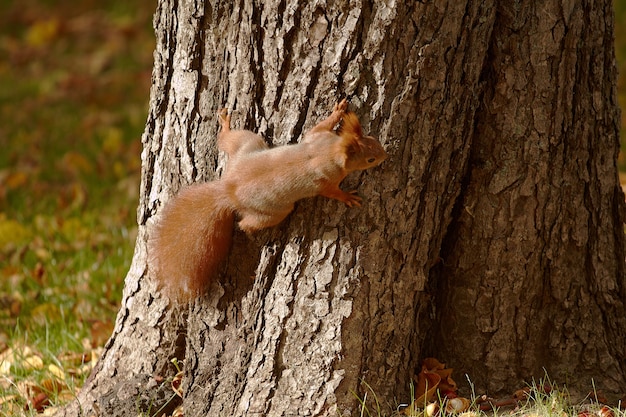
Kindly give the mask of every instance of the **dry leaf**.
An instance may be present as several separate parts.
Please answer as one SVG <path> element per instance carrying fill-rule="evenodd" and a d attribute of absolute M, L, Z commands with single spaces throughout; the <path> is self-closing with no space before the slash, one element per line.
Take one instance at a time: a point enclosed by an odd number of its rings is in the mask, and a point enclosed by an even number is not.
<path fill-rule="evenodd" d="M 457 385 L 451 377 L 452 368 L 446 368 L 445 365 L 434 358 L 427 358 L 423 361 L 422 370 L 418 376 L 417 384 L 415 394 L 417 398 L 415 401 L 416 405 L 424 404 L 432 400 L 437 389 L 445 396 L 450 398 L 454 397 L 457 390 Z"/>
<path fill-rule="evenodd" d="M 34 323 L 44 326 L 47 323 L 60 319 L 60 313 L 59 306 L 53 303 L 41 303 L 31 311 L 31 318 Z"/>
<path fill-rule="evenodd" d="M 423 368 L 418 377 L 415 395 L 418 397 L 415 401 L 416 404 L 425 404 L 431 401 L 441 380 L 441 378 L 438 374 L 431 372 L 427 369 Z"/>
<path fill-rule="evenodd" d="M 43 369 L 44 364 L 42 359 L 38 356 L 34 355 L 31 355 L 24 359 L 21 363 L 22 367 L 26 370 L 38 370 Z"/>
<path fill-rule="evenodd" d="M 45 392 L 58 394 L 63 390 L 67 389 L 67 385 L 63 382 L 58 379 L 47 378 L 41 382 L 41 386 L 44 391 Z"/>
<path fill-rule="evenodd" d="M 50 404 L 50 400 L 49 396 L 45 393 L 42 392 L 37 394 L 33 397 L 28 399 L 28 401 L 23 408 L 26 410 L 31 410 L 33 409 L 40 413 L 43 411 L 46 406 Z"/>
<path fill-rule="evenodd" d="M 62 354 L 58 356 L 58 359 L 65 364 L 71 366 L 80 366 L 92 360 L 90 354 L 86 353 L 67 352 Z"/>
<path fill-rule="evenodd" d="M 11 368 L 18 365 L 22 367 L 26 370 L 37 370 L 43 368 L 43 360 L 33 352 L 33 350 L 27 346 L 19 347 L 9 348 L 0 354 L 0 375 L 7 375 L 11 372 Z"/>
<path fill-rule="evenodd" d="M 91 162 L 82 154 L 78 152 L 74 151 L 68 151 L 63 157 L 60 164 L 60 167 L 67 172 L 71 173 L 72 175 L 77 176 L 80 174 L 89 173 L 93 172 L 94 168 Z"/>
<path fill-rule="evenodd" d="M 613 412 L 609 407 L 605 406 L 603 406 L 599 411 L 598 409 L 597 415 L 600 417 L 614 417 L 614 413 Z"/>
<path fill-rule="evenodd" d="M 21 171 L 15 171 L 17 172 L 12 172 L 7 175 L 4 180 L 4 184 L 8 190 L 18 189 L 27 183 L 28 177 L 26 173 Z"/>
<path fill-rule="evenodd" d="M 48 367 L 48 371 L 59 380 L 64 381 L 65 379 L 65 373 L 62 369 L 57 366 L 51 363 Z"/>
<path fill-rule="evenodd" d="M 25 243 L 29 240 L 31 235 L 29 230 L 16 221 L 4 218 L 4 216 L 0 215 L 0 249 L 1 249 L 9 245 L 13 246 Z"/>
<path fill-rule="evenodd" d="M 0 396 L 0 405 L 4 405 L 2 404 L 13 402 L 19 399 L 20 397 L 16 395 L 6 395 L 4 396 Z"/>
<path fill-rule="evenodd" d="M 183 371 L 179 371 L 174 377 L 171 383 L 172 388 L 175 393 L 181 398 L 183 398 L 182 383 Z"/>
<path fill-rule="evenodd" d="M 173 410 L 172 417 L 184 417 L 184 414 L 183 405 L 179 405 L 174 411 Z"/>
<path fill-rule="evenodd" d="M 30 45 L 38 47 L 46 45 L 50 43 L 55 39 L 59 32 L 60 26 L 59 21 L 54 18 L 37 21 L 29 27 L 26 36 L 26 42 Z"/>

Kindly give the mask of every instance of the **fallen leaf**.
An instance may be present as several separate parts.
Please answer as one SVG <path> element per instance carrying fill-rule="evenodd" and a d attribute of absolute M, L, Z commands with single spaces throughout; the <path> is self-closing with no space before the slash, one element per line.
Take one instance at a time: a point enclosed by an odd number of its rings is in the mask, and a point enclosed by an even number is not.
<path fill-rule="evenodd" d="M 433 398 L 439 384 L 442 378 L 436 373 L 432 372 L 424 366 L 423 366 L 418 378 L 415 394 L 417 398 L 415 402 L 418 406 L 421 404 L 426 404 L 430 402 Z"/>
<path fill-rule="evenodd" d="M 55 39 L 59 32 L 60 25 L 58 20 L 54 18 L 44 20 L 40 20 L 33 23 L 28 29 L 26 36 L 26 41 L 29 45 L 38 47 L 46 45 L 50 43 Z"/>
<path fill-rule="evenodd" d="M 174 377 L 171 383 L 171 386 L 174 392 L 181 398 L 183 398 L 182 383 L 183 371 L 179 371 Z"/>
<path fill-rule="evenodd" d="M 59 380 L 64 381 L 65 379 L 65 373 L 62 369 L 55 365 L 51 363 L 48 367 L 48 371 Z"/>
<path fill-rule="evenodd" d="M 115 155 L 120 153 L 122 149 L 123 145 L 123 132 L 118 128 L 110 127 L 105 130 L 102 146 L 103 153 L 110 155 Z"/>
<path fill-rule="evenodd" d="M 31 311 L 31 318 L 33 322 L 39 325 L 44 325 L 48 323 L 52 322 L 60 318 L 60 311 L 58 305 L 51 303 L 41 303 Z"/>
<path fill-rule="evenodd" d="M 40 285 L 42 285 L 44 280 L 45 269 L 42 263 L 38 261 L 32 271 L 32 278 Z"/>
<path fill-rule="evenodd" d="M 599 411 L 598 409 L 597 415 L 600 417 L 614 417 L 614 413 L 613 412 L 609 407 L 605 406 L 603 406 Z"/>
<path fill-rule="evenodd" d="M 18 404 L 21 397 L 17 395 L 7 395 L 5 396 L 0 396 L 0 410 L 5 413 L 7 413 L 2 415 L 10 416 L 14 416 L 13 415 L 17 416 L 23 414 Z"/>
<path fill-rule="evenodd" d="M 28 177 L 26 173 L 22 171 L 15 171 L 17 172 L 12 172 L 7 175 L 4 180 L 4 184 L 8 190 L 12 190 L 17 189 L 21 187 L 27 183 Z"/>
<path fill-rule="evenodd" d="M 65 364 L 71 366 L 79 366 L 90 361 L 92 357 L 87 353 L 68 352 L 58 355 L 58 359 Z"/>
<path fill-rule="evenodd" d="M 41 386 L 44 391 L 45 392 L 57 394 L 66 389 L 67 389 L 67 385 L 63 382 L 57 379 L 48 378 L 41 382 Z"/>
<path fill-rule="evenodd" d="M 38 356 L 34 355 L 33 355 L 26 357 L 21 363 L 22 367 L 26 370 L 28 371 L 33 370 L 38 370 L 43 369 L 44 364 L 42 359 Z"/>
<path fill-rule="evenodd" d="M 30 240 L 31 235 L 30 231 L 23 226 L 18 222 L 14 220 L 4 218 L 4 216 L 0 213 L 0 249 L 4 248 L 10 245 L 15 246 L 21 245 Z"/>
<path fill-rule="evenodd" d="M 6 403 L 13 402 L 19 399 L 20 397 L 17 395 L 3 395 L 5 396 L 0 396 L 0 405 L 2 405 Z"/>
<path fill-rule="evenodd" d="M 45 393 L 41 392 L 42 393 L 37 394 L 33 397 L 28 399 L 28 401 L 23 408 L 28 411 L 33 409 L 40 413 L 43 411 L 46 406 L 50 404 L 50 400 L 49 396 Z"/>
<path fill-rule="evenodd" d="M 27 370 L 37 370 L 43 368 L 43 360 L 33 352 L 31 348 L 27 346 L 22 347 L 17 345 L 17 347 L 9 348 L 0 353 L 0 375 L 9 375 L 13 366 L 20 366 Z"/>
<path fill-rule="evenodd" d="M 60 167 L 65 171 L 75 176 L 81 174 L 93 172 L 94 168 L 91 162 L 82 154 L 76 151 L 68 151 L 63 157 L 60 163 Z"/>
<path fill-rule="evenodd" d="M 430 402 L 433 398 L 436 391 L 439 390 L 442 396 L 450 398 L 456 397 L 457 386 L 455 382 L 451 377 L 453 369 L 444 367 L 446 365 L 433 358 L 425 358 L 422 364 L 422 369 L 418 377 L 415 395 L 417 398 L 415 401 L 418 405 Z"/>

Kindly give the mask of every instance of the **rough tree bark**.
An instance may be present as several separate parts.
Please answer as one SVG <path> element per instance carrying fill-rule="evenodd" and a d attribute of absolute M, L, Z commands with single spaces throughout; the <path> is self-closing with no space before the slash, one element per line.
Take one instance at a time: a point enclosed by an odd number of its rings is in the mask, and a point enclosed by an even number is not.
<path fill-rule="evenodd" d="M 625 313 L 623 195 L 616 179 L 616 160 L 619 149 L 619 111 L 617 102 L 611 2 L 560 2 L 556 1 L 516 9 L 504 3 L 496 7 L 497 22 L 493 30 L 482 79 L 486 82 L 482 103 L 477 113 L 469 168 L 463 192 L 441 256 L 446 260 L 441 272 L 437 304 L 440 312 L 438 345 L 443 355 L 461 369 L 472 369 L 471 377 L 478 381 L 489 380 L 488 386 L 493 390 L 506 389 L 510 382 L 540 376 L 544 367 L 551 378 L 589 390 L 592 377 L 608 391 L 623 391 L 626 368 L 626 317 Z"/>
<path fill-rule="evenodd" d="M 506 391 L 519 388 L 525 379 L 544 376 L 542 366 L 573 388 L 589 389 L 593 377 L 597 386 L 613 393 L 626 389 L 624 283 L 623 195 L 618 185 L 616 165 L 618 119 L 611 2 L 550 0 L 526 7 L 512 1 L 355 2 L 293 2 L 285 0 L 222 2 L 160 0 L 154 20 L 157 39 L 150 110 L 143 141 L 143 178 L 138 211 L 139 233 L 116 328 L 94 373 L 66 414 L 135 415 L 138 409 L 155 411 L 171 395 L 155 376 L 171 377 L 175 371 L 170 358 L 184 359 L 184 404 L 187 415 L 355 415 L 357 403 L 352 392 L 363 395 L 363 380 L 388 402 L 408 398 L 409 381 L 425 355 L 438 356 L 461 374 L 467 373 L 479 390 Z M 303 201 L 282 225 L 249 238 L 236 231 L 232 251 L 222 277 L 212 291 L 189 307 L 171 308 L 155 289 L 146 260 L 146 243 L 159 208 L 185 183 L 209 180 L 218 175 L 223 163 L 215 147 L 217 109 L 226 106 L 234 111 L 234 125 L 260 131 L 275 146 L 296 141 L 343 96 L 349 97 L 365 128 L 382 141 L 391 157 L 378 169 L 348 178 L 346 188 L 358 188 L 366 202 L 361 209 L 347 209 L 322 198 Z"/>

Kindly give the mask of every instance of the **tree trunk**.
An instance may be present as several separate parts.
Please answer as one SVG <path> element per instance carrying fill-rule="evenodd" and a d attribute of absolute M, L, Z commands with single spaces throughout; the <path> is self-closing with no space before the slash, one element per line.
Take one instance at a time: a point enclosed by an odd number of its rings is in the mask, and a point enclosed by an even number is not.
<path fill-rule="evenodd" d="M 542 376 L 544 368 L 551 378 L 590 392 L 593 380 L 605 390 L 615 392 L 624 389 L 626 366 L 626 330 L 624 264 L 623 194 L 617 179 L 616 161 L 619 148 L 619 112 L 617 102 L 611 2 L 546 2 L 517 10 L 499 3 L 482 79 L 487 83 L 477 118 L 469 166 L 464 185 L 441 255 L 445 262 L 438 275 L 438 329 L 437 346 L 442 356 L 459 368 L 472 370 L 470 377 L 492 391 L 502 390 L 523 379 Z"/>
<path fill-rule="evenodd" d="M 184 360 L 184 415 L 356 415 L 364 380 L 385 403 L 408 399 L 409 383 L 425 354 L 439 357 L 483 390 L 510 391 L 546 370 L 574 388 L 591 390 L 591 382 L 612 393 L 626 389 L 626 330 L 622 214 L 624 197 L 618 185 L 616 165 L 618 119 L 610 1 L 596 3 L 548 1 L 521 9 L 516 2 L 453 1 L 328 4 L 321 2 L 197 2 L 160 0 L 154 19 L 157 41 L 149 117 L 143 139 L 143 178 L 138 212 L 139 234 L 115 331 L 98 366 L 66 416 L 84 412 L 105 415 L 135 415 L 138 409 L 153 413 L 167 402 L 172 391 L 159 381 L 177 372 L 170 359 Z M 301 201 L 288 219 L 279 226 L 250 237 L 237 230 L 229 259 L 212 291 L 189 306 L 170 307 L 155 289 L 146 255 L 146 242 L 159 209 L 183 184 L 215 178 L 224 164 L 215 147 L 217 109 L 229 107 L 236 127 L 256 130 L 276 146 L 296 141 L 346 95 L 366 130 L 381 140 L 391 157 L 379 168 L 348 178 L 343 188 L 359 190 L 366 203 L 357 210 L 320 198 Z"/>

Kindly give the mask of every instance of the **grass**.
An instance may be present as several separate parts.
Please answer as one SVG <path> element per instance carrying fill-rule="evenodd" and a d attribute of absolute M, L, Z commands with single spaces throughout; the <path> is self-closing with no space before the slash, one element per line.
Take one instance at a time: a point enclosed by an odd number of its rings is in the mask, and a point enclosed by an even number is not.
<path fill-rule="evenodd" d="M 119 305 L 124 278 L 129 267 L 134 245 L 140 169 L 141 135 L 146 121 L 154 41 L 151 19 L 157 1 L 129 2 L 122 0 L 72 2 L 68 0 L 48 1 L 18 0 L 0 2 L 0 128 L 0 415 L 36 415 L 34 408 L 70 401 L 87 376 L 102 346 L 110 334 Z"/>
<path fill-rule="evenodd" d="M 398 406 L 392 410 L 386 411 L 377 398 L 376 394 L 368 384 L 363 381 L 364 391 L 363 397 L 355 396 L 359 407 L 356 414 L 361 417 L 396 417 L 400 416 L 417 417 L 495 417 L 499 416 L 520 417 L 626 417 L 626 410 L 618 407 L 609 407 L 590 398 L 584 400 L 577 403 L 573 402 L 566 388 L 555 383 L 547 375 L 538 381 L 534 381 L 508 398 L 496 400 L 488 399 L 484 396 L 477 397 L 474 393 L 471 382 L 467 391 L 471 393 L 471 398 L 467 398 L 469 405 L 467 409 L 457 412 L 450 411 L 450 400 L 440 397 L 436 400 L 425 404 L 415 404 L 414 399 L 414 388 L 411 384 L 411 398 L 409 402 Z M 601 395 L 592 390 L 592 396 L 597 397 Z"/>

